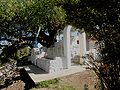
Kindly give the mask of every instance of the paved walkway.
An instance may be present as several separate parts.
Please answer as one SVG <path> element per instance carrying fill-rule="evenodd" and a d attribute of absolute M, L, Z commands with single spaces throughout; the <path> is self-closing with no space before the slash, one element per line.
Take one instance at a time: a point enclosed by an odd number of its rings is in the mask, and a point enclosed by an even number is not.
<path fill-rule="evenodd" d="M 66 69 L 56 73 L 48 73 L 42 70 L 36 66 L 32 65 L 27 65 L 29 66 L 24 66 L 25 69 L 28 73 L 35 83 L 46 80 L 48 80 L 61 77 L 76 73 L 80 72 L 85 71 L 85 67 L 80 65 L 74 65 L 73 67 L 72 65 L 70 69 Z"/>

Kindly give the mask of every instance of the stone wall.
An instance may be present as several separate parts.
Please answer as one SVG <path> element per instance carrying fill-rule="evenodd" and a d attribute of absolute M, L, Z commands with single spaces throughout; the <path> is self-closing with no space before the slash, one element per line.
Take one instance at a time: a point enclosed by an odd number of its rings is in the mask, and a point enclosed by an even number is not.
<path fill-rule="evenodd" d="M 74 63 L 79 63 L 80 57 L 80 49 L 79 45 L 80 41 L 79 40 L 79 36 L 74 36 L 73 38 L 72 36 L 71 43 L 71 62 Z"/>
<path fill-rule="evenodd" d="M 62 61 L 63 60 L 59 57 L 56 57 L 55 60 L 54 60 L 43 58 L 40 59 L 39 57 L 36 61 L 36 65 L 40 68 L 44 70 L 49 73 L 53 73 L 58 72 L 62 70 L 63 70 Z"/>
<path fill-rule="evenodd" d="M 62 42 L 60 43 L 61 42 L 56 42 L 55 46 L 53 47 L 48 48 L 46 52 L 42 51 L 42 53 L 40 48 L 33 48 L 32 51 L 30 58 L 29 58 L 32 63 L 42 69 L 49 73 L 59 72 L 59 71 L 63 70 L 63 62 L 62 64 L 63 60 L 63 47 Z"/>
<path fill-rule="evenodd" d="M 29 59 L 32 63 L 36 65 L 36 60 L 39 58 L 41 58 L 45 56 L 45 52 L 43 51 L 44 52 L 40 52 L 40 48 L 33 48 L 31 52 L 31 55 Z"/>
<path fill-rule="evenodd" d="M 52 45 L 49 49 L 48 47 L 45 58 L 52 59 L 54 59 L 56 57 L 64 57 L 64 50 L 63 45 L 63 41 L 58 41 L 60 42 L 56 42 L 53 47 Z"/>

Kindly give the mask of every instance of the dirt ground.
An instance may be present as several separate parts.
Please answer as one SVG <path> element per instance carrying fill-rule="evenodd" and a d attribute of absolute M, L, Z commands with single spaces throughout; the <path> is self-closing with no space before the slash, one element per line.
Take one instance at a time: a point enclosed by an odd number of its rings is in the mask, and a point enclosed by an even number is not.
<path fill-rule="evenodd" d="M 91 70 L 88 70 L 78 73 L 70 75 L 63 77 L 60 78 L 60 84 L 65 85 L 71 86 L 74 87 L 75 90 L 96 90 L 94 86 L 95 86 L 98 81 L 97 77 L 93 71 Z M 1 90 L 24 90 L 24 83 L 21 81 L 17 81 L 19 82 L 15 83 L 12 85 L 4 89 Z M 59 90 L 57 89 L 53 88 L 55 89 L 49 88 L 41 88 L 39 89 L 33 89 L 36 90 Z M 66 89 L 64 90 L 68 90 L 70 89 Z"/>
<path fill-rule="evenodd" d="M 93 71 L 91 70 L 86 70 L 86 71 L 71 75 L 61 78 L 61 79 L 64 83 L 74 87 L 75 89 L 76 90 L 97 90 L 95 89 L 95 85 L 96 85 L 98 81 L 97 77 Z"/>

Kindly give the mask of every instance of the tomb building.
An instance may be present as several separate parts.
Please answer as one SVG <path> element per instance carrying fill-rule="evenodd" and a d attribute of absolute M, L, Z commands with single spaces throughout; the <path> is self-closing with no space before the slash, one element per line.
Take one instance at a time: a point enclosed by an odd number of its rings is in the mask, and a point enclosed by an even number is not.
<path fill-rule="evenodd" d="M 39 48 L 37 47 L 33 48 L 31 54 L 30 59 L 32 63 L 45 71 L 49 73 L 53 73 L 58 72 L 64 69 L 68 69 L 74 64 L 72 63 L 82 64 L 84 63 L 84 59 L 83 57 L 90 51 L 90 47 L 88 50 L 89 45 L 89 41 L 86 37 L 86 36 L 85 32 L 80 32 L 76 30 L 74 31 L 71 25 L 69 25 L 64 28 L 63 33 L 60 33 L 56 35 L 57 42 L 53 43 L 55 44 L 53 45 L 48 48 L 47 48 L 40 46 Z"/>

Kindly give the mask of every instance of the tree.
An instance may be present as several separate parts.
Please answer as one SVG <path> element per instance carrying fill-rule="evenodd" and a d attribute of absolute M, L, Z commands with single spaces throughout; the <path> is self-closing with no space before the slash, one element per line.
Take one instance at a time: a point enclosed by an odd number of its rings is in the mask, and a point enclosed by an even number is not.
<path fill-rule="evenodd" d="M 57 7 L 55 0 L 1 0 L 0 3 L 0 34 L 6 34 L 10 36 L 21 36 L 17 34 L 22 34 L 23 29 L 26 33 L 26 31 L 31 31 L 35 33 L 39 26 L 43 27 L 44 29 L 53 30 L 58 30 L 59 28 L 63 28 L 66 21 L 65 20 L 66 17 L 64 9 L 60 8 L 62 7 Z M 16 31 L 17 33 L 15 33 Z"/>
<path fill-rule="evenodd" d="M 120 1 L 116 0 L 106 0 L 108 1 L 102 0 L 80 0 L 80 2 L 76 3 L 64 3 L 63 7 L 65 10 L 67 14 L 67 18 L 69 23 L 79 28 L 84 28 L 86 32 L 87 33 L 97 39 L 98 43 L 100 47 L 99 48 L 101 55 L 101 61 L 99 66 L 95 65 L 95 67 L 94 69 L 97 75 L 101 81 L 101 89 L 104 90 L 119 90 L 120 86 L 120 55 L 119 57 L 120 49 L 119 50 L 120 42 Z"/>
<path fill-rule="evenodd" d="M 34 41 L 36 38 L 36 34 L 39 27 L 43 28 L 42 29 L 39 34 L 39 36 L 37 39 L 42 45 L 46 47 L 50 47 L 55 41 L 55 35 L 58 29 L 62 28 L 64 27 L 66 22 L 65 20 L 66 16 L 65 12 L 63 8 L 58 6 L 57 5 L 55 0 L 1 0 L 0 3 L 0 38 L 3 37 L 7 39 L 11 39 L 15 38 L 18 39 L 18 42 L 13 42 L 13 45 L 4 49 L 8 50 L 8 48 L 15 49 L 19 49 L 20 46 L 21 48 L 21 41 L 22 42 L 26 40 L 28 41 L 29 40 Z M 30 33 L 32 33 L 32 35 L 31 37 L 27 37 L 27 35 Z M 46 35 L 45 32 L 49 33 L 49 35 Z M 6 54 L 5 59 L 6 57 L 8 58 L 7 54 L 5 51 Z M 27 44 L 28 45 L 32 44 L 31 43 L 31 42 Z M 16 53 L 16 50 L 12 50 L 10 51 L 15 51 Z M 15 48 L 10 48 L 12 47 L 17 47 Z M 12 54 L 15 52 L 11 52 Z M 26 45 L 24 44 L 22 44 L 22 45 Z M 22 36 L 24 35 L 25 37 Z M 11 56 L 13 55 L 8 55 Z"/>
<path fill-rule="evenodd" d="M 48 47 L 55 41 L 54 38 L 55 35 L 57 30 L 60 29 L 62 29 L 65 25 L 66 21 L 65 17 L 66 18 L 65 10 L 61 7 L 57 6 L 57 2 L 54 0 L 1 0 L 0 3 L 1 3 L 0 6 L 1 6 L 0 9 L 0 34 L 5 37 L 8 37 L 13 36 L 19 38 L 21 38 L 23 34 L 26 34 L 26 36 L 28 32 L 32 32 L 34 38 L 35 38 L 38 28 L 38 27 L 42 27 L 42 30 L 40 34 L 46 39 L 44 39 L 38 38 L 40 43 L 45 46 Z M 49 36 L 48 36 L 43 32 L 48 32 L 49 34 Z M 51 39 L 46 41 L 47 38 L 51 38 Z M 40 42 L 43 41 L 45 42 Z M 48 42 L 51 41 L 53 42 Z M 46 44 L 49 43 L 51 44 Z M 33 40 L 35 39 L 31 39 Z"/>

